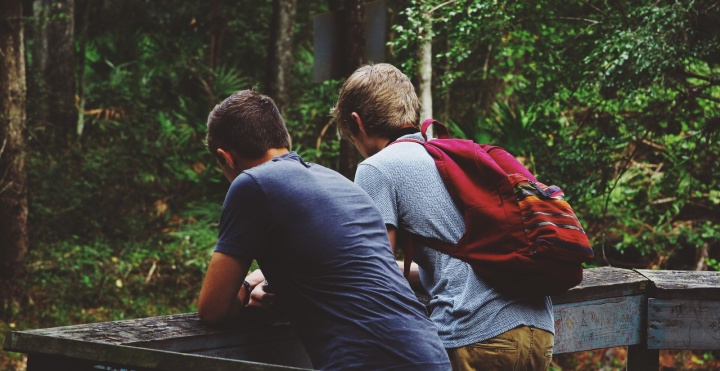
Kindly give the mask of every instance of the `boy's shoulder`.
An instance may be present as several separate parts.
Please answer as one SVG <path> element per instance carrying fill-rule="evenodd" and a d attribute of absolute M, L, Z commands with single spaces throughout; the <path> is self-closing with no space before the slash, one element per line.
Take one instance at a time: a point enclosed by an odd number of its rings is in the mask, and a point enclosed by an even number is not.
<path fill-rule="evenodd" d="M 379 169 L 388 169 L 389 171 L 408 170 L 418 166 L 423 167 L 427 166 L 432 159 L 422 145 L 414 142 L 398 142 L 390 144 L 379 152 L 374 155 L 367 158 L 361 164 L 375 167 Z"/>

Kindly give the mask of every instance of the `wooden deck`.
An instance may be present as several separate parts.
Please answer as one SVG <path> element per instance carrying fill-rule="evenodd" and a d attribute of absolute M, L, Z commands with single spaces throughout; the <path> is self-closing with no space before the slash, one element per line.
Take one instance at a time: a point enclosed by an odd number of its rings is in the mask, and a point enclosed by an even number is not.
<path fill-rule="evenodd" d="M 248 313 L 244 320 L 232 327 L 215 328 L 203 325 L 194 313 L 140 319 L 11 332 L 5 339 L 4 350 L 28 353 L 28 370 L 43 369 L 87 369 L 165 370 L 176 369 L 248 370 L 309 369 L 311 365 L 303 347 L 287 323 L 281 322 L 271 323 L 259 313 Z M 628 345 L 628 370 L 658 370 L 660 349 L 720 350 L 720 272 L 705 272 L 632 270 L 604 267 L 585 270 L 584 282 L 566 293 L 553 297 L 555 321 L 555 354 Z"/>

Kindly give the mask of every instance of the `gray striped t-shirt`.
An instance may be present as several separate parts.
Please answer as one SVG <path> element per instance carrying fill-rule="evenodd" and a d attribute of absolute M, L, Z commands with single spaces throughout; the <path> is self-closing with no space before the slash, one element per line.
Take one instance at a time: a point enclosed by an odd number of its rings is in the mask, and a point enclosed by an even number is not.
<path fill-rule="evenodd" d="M 521 325 L 531 326 L 555 333 L 550 297 L 520 296 L 509 296 L 498 292 L 477 276 L 468 264 L 452 257 L 421 245 L 417 245 L 414 260 L 420 268 L 420 278 L 423 286 L 430 295 L 431 319 L 435 325 L 446 348 L 455 348 L 486 340 Z M 416 143 L 403 142 L 393 144 L 362 162 L 358 167 L 354 181 L 373 198 L 381 213 L 385 223 L 418 235 L 455 243 L 462 237 L 465 228 L 463 217 L 454 204 L 445 187 L 433 160 L 423 147 Z M 421 134 L 413 134 L 406 137 L 422 140 Z"/>

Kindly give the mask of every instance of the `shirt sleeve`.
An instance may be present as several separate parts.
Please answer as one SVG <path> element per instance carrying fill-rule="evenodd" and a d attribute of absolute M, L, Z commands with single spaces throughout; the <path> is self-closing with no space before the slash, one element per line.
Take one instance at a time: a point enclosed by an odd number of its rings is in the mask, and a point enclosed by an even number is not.
<path fill-rule="evenodd" d="M 225 199 L 221 216 L 218 241 L 214 252 L 220 252 L 246 259 L 256 259 L 267 244 L 268 232 L 270 225 L 269 211 L 266 196 L 254 178 L 245 173 L 241 173 L 231 184 Z"/>
<path fill-rule="evenodd" d="M 378 169 L 371 165 L 361 163 L 358 166 L 355 177 L 355 183 L 365 190 L 374 201 L 382 216 L 384 223 L 392 225 L 397 228 L 399 223 L 397 203 L 397 193 L 392 182 Z"/>

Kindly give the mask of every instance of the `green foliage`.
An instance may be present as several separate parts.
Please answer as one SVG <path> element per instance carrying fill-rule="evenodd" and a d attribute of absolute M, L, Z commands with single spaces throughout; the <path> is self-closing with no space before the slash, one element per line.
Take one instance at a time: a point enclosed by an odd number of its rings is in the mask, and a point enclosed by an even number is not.
<path fill-rule="evenodd" d="M 151 316 L 169 313 L 196 311 L 196 299 L 216 238 L 216 224 L 219 217 L 220 205 L 213 202 L 213 207 L 205 206 L 190 208 L 184 218 L 173 218 L 164 232 L 151 240 L 100 240 L 92 242 L 84 242 L 79 238 L 72 238 L 50 244 L 41 249 L 32 250 L 27 259 L 27 274 L 18 284 L 28 289 L 17 300 L 11 314 L 15 326 L 22 328 L 54 326 Z"/>
<path fill-rule="evenodd" d="M 340 84 L 336 81 L 331 80 L 312 86 L 307 90 L 307 94 L 299 98 L 289 110 L 287 124 L 293 136 L 293 150 L 298 152 L 305 160 L 323 165 L 332 168 L 337 168 L 336 162 L 338 158 L 340 140 L 335 126 L 331 121 L 330 111 L 336 99 Z"/>
<path fill-rule="evenodd" d="M 520 157 L 544 180 L 562 186 L 591 236 L 601 262 L 629 258 L 628 253 L 649 259 L 637 265 L 685 269 L 695 266 L 694 250 L 709 246 L 711 259 L 720 259 L 720 241 L 711 228 L 718 223 L 717 181 L 720 169 L 716 160 L 720 122 L 720 10 L 713 1 L 613 2 L 569 3 L 551 0 L 530 3 L 478 0 L 458 1 L 406 2 L 402 14 L 408 20 L 393 27 L 397 35 L 392 42 L 409 73 L 414 66 L 414 50 L 417 46 L 417 27 L 422 26 L 427 8 L 433 9 L 435 90 L 435 101 L 447 102 L 444 116 L 458 135 L 503 145 Z"/>
<path fill-rule="evenodd" d="M 240 72 L 235 68 L 222 66 L 214 70 L 212 74 L 213 78 L 213 88 L 208 90 L 213 93 L 211 101 L 219 101 L 223 98 L 228 96 L 240 90 L 248 88 L 250 84 L 248 79 L 242 76 Z"/>

